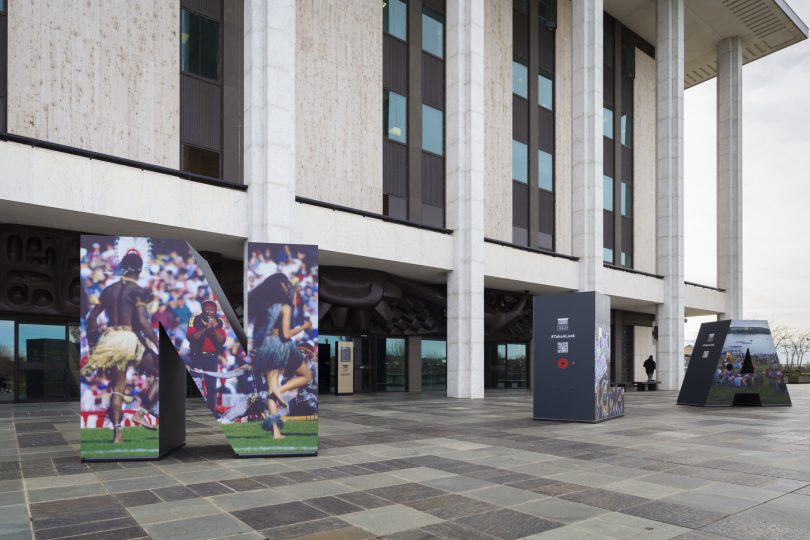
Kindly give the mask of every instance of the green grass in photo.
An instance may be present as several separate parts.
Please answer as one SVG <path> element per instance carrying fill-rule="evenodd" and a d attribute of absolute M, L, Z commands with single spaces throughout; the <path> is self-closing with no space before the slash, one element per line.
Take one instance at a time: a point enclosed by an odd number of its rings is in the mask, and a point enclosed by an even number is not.
<path fill-rule="evenodd" d="M 116 459 L 149 458 L 159 457 L 159 431 L 152 431 L 140 426 L 122 428 L 124 442 L 120 444 L 113 444 L 113 430 L 106 428 L 89 428 L 81 429 L 81 458 L 86 459 Z"/>
<path fill-rule="evenodd" d="M 224 432 L 237 454 L 241 455 L 264 454 L 313 454 L 317 452 L 318 444 L 317 428 L 318 420 L 303 420 L 291 419 L 285 421 L 284 427 L 281 431 L 285 438 L 277 440 L 273 439 L 272 432 L 263 430 L 260 422 L 226 424 L 222 426 Z"/>

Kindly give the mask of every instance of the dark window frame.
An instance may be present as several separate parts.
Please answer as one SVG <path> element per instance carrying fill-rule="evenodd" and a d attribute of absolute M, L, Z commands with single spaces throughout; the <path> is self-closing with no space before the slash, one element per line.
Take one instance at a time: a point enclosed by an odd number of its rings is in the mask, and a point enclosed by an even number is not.
<path fill-rule="evenodd" d="M 388 191 L 395 184 L 389 184 L 386 168 L 386 153 L 383 147 L 383 213 L 417 224 L 443 228 L 446 220 L 446 156 L 447 152 L 446 69 L 447 41 L 446 7 L 443 0 L 406 0 L 406 41 L 383 30 L 383 92 L 390 91 L 406 98 L 407 143 L 392 140 L 388 138 L 384 126 L 383 143 L 398 144 L 407 147 L 406 172 L 407 193 L 405 197 Z M 422 133 L 424 124 L 422 117 L 423 105 L 439 111 L 442 116 L 442 154 L 423 149 Z M 400 73 L 404 70 L 407 78 L 405 93 L 390 87 L 398 82 L 389 79 L 386 70 L 386 38 L 405 47 L 404 66 L 397 64 L 393 71 Z M 422 48 L 422 19 L 425 14 L 442 24 L 442 58 Z M 429 81 L 424 74 L 424 69 L 438 69 L 437 63 L 441 63 L 441 92 L 438 98 L 435 87 L 423 91 L 423 82 Z M 440 172 L 438 172 L 436 160 L 441 160 Z M 437 192 L 442 192 L 439 203 Z M 390 197 L 397 199 L 394 205 Z"/>
<path fill-rule="evenodd" d="M 528 119 L 519 118 L 520 113 L 513 111 L 513 140 L 527 145 L 528 151 L 528 196 L 524 202 L 522 193 L 515 192 L 515 179 L 512 184 L 513 228 L 512 244 L 554 251 L 556 248 L 556 189 L 557 185 L 556 132 L 556 26 L 556 0 L 531 0 L 527 2 L 513 1 L 513 24 L 528 24 L 528 58 L 523 57 L 523 31 L 513 31 L 513 61 L 527 66 L 527 97 L 512 92 L 513 104 L 516 98 L 527 101 Z M 551 155 L 551 191 L 540 186 L 540 151 Z M 540 75 L 551 81 L 552 100 L 550 109 L 540 104 Z M 514 213 L 526 204 L 528 213 L 528 228 L 526 235 L 519 224 L 525 220 Z M 519 134 L 527 121 L 528 140 L 523 140 Z M 553 32 L 550 40 L 543 32 Z M 551 51 L 541 48 L 551 46 Z M 524 10 L 524 6 L 528 8 L 528 13 Z"/>
<path fill-rule="evenodd" d="M 655 58 L 655 48 L 624 26 L 620 21 L 604 13 L 604 43 L 613 45 L 605 48 L 604 57 L 605 61 L 603 82 L 605 99 L 602 106 L 613 111 L 612 126 L 613 138 L 603 136 L 606 152 L 610 151 L 605 160 L 603 174 L 613 178 L 613 210 L 602 209 L 606 220 L 610 220 L 612 232 L 605 228 L 603 243 L 605 249 L 613 249 L 613 259 L 604 261 L 619 268 L 632 269 L 635 261 L 633 231 L 635 211 L 635 197 L 633 164 L 634 154 L 634 86 L 636 49 Z M 626 213 L 622 211 L 624 185 L 629 192 L 629 201 L 625 205 Z M 627 139 L 622 139 L 622 120 L 625 116 Z"/>
<path fill-rule="evenodd" d="M 7 133 L 8 99 L 8 4 L 7 0 L 0 0 L 0 133 Z"/>
<path fill-rule="evenodd" d="M 193 172 L 184 161 L 187 147 L 200 149 L 218 154 L 218 173 L 214 178 L 223 179 L 224 174 L 223 143 L 225 135 L 224 130 L 224 64 L 225 60 L 224 53 L 224 4 L 221 0 L 218 4 L 219 21 L 208 14 L 203 13 L 181 0 L 180 5 L 181 15 L 178 21 L 179 25 L 178 32 L 180 39 L 178 54 L 180 67 L 179 74 L 180 79 L 179 92 L 180 114 L 180 132 L 179 143 L 180 169 L 184 171 Z M 219 88 L 219 148 L 209 148 L 184 140 L 183 119 L 184 104 L 183 99 L 183 77 Z M 182 63 L 183 56 L 182 31 L 182 14 L 184 10 L 196 16 L 215 22 L 219 25 L 218 40 L 219 51 L 218 74 L 218 79 L 216 80 L 183 70 Z"/>

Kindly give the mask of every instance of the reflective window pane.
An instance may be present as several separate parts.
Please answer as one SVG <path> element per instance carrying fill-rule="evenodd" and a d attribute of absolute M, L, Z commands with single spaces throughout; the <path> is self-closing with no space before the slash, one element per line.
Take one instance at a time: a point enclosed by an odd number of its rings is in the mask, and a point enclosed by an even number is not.
<path fill-rule="evenodd" d="M 620 196 L 621 203 L 621 215 L 625 217 L 632 217 L 632 186 L 631 186 L 624 182 L 621 182 L 621 198 Z"/>
<path fill-rule="evenodd" d="M 612 263 L 614 262 L 614 258 L 613 249 L 609 248 L 603 248 L 603 258 L 605 262 Z"/>
<path fill-rule="evenodd" d="M 610 109 L 605 107 L 603 110 L 603 135 L 610 139 L 614 139 L 613 118 L 613 111 Z"/>
<path fill-rule="evenodd" d="M 447 384 L 447 364 L 446 341 L 432 340 L 423 340 L 421 341 L 422 387 L 422 391 L 439 390 L 446 390 Z"/>
<path fill-rule="evenodd" d="M 506 388 L 527 388 L 528 378 L 528 367 L 526 351 L 526 344 L 519 344 L 509 343 L 507 346 L 507 375 Z"/>
<path fill-rule="evenodd" d="M 630 269 L 633 265 L 632 258 L 633 260 L 632 254 L 627 253 L 622 251 L 621 256 L 621 265 L 626 267 L 630 267 Z"/>
<path fill-rule="evenodd" d="M 425 8 L 422 14 L 422 49 L 427 52 L 441 58 L 443 57 L 443 24 L 441 15 L 438 14 L 429 9 Z"/>
<path fill-rule="evenodd" d="M 621 139 L 621 144 L 629 148 L 632 148 L 632 117 L 623 113 L 620 120 L 621 131 L 620 135 Z"/>
<path fill-rule="evenodd" d="M 384 32 L 401 40 L 407 41 L 407 4 L 401 0 L 387 0 L 383 5 L 383 18 Z"/>
<path fill-rule="evenodd" d="M 513 60 L 512 67 L 513 65 L 513 93 L 522 97 L 528 100 L 528 71 L 527 66 L 516 60 Z"/>
<path fill-rule="evenodd" d="M 609 211 L 614 211 L 614 206 L 613 202 L 614 198 L 614 191 L 613 180 L 610 176 L 603 175 L 603 209 Z"/>
<path fill-rule="evenodd" d="M 381 389 L 385 391 L 406 391 L 406 347 L 404 338 L 387 338 L 385 341 L 385 358 L 383 371 L 385 375 L 384 381 L 384 385 Z"/>
<path fill-rule="evenodd" d="M 538 150 L 538 188 L 548 191 L 553 191 L 553 157 L 552 155 L 541 150 Z"/>
<path fill-rule="evenodd" d="M 21 324 L 18 327 L 18 339 L 17 344 L 20 363 L 18 389 L 20 399 L 65 398 L 66 373 L 68 365 L 66 335 L 65 325 Z"/>
<path fill-rule="evenodd" d="M 528 183 L 528 160 L 527 145 L 518 141 L 512 140 L 512 178 L 517 181 L 524 183 Z"/>
<path fill-rule="evenodd" d="M 14 396 L 15 365 L 14 348 L 14 321 L 0 320 L 0 402 L 9 401 L 14 401 Z"/>
<path fill-rule="evenodd" d="M 220 62 L 220 23 L 183 9 L 181 13 L 181 68 L 183 72 L 214 80 L 219 80 Z"/>
<path fill-rule="evenodd" d="M 384 93 L 384 135 L 389 139 L 403 143 L 407 143 L 407 99 L 403 96 L 387 90 Z"/>
<path fill-rule="evenodd" d="M 538 75 L 538 104 L 543 107 L 549 110 L 553 110 L 553 83 L 551 79 L 542 75 Z"/>
<path fill-rule="evenodd" d="M 443 155 L 443 112 L 427 105 L 422 104 L 422 149 L 438 155 Z"/>

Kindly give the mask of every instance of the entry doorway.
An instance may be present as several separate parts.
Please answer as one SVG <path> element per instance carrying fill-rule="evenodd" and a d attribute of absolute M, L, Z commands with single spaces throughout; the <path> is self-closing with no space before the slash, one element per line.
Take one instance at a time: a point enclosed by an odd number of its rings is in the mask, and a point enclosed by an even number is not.
<path fill-rule="evenodd" d="M 80 331 L 78 325 L 61 323 L 30 322 L 22 320 L 0 319 L 0 402 L 16 402 L 78 399 L 80 392 L 79 374 L 80 364 Z"/>
<path fill-rule="evenodd" d="M 319 383 L 324 390 L 335 392 L 337 357 L 337 342 L 342 341 L 352 341 L 354 346 L 354 376 L 353 387 L 355 393 L 388 392 L 403 392 L 408 390 L 407 347 L 407 339 L 403 337 L 371 336 L 346 336 L 320 335 L 319 340 L 319 368 L 321 373 L 329 372 L 329 379 L 319 377 Z"/>
<path fill-rule="evenodd" d="M 492 389 L 524 389 L 529 387 L 528 343 L 520 343 L 488 342 L 486 346 L 485 361 L 485 388 Z"/>

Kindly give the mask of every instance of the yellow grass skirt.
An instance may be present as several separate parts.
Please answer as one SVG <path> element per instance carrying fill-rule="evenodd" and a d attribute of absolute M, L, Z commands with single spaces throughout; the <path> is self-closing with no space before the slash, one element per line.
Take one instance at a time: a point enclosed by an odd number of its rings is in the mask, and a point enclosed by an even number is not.
<path fill-rule="evenodd" d="M 140 362 L 145 350 L 144 346 L 133 331 L 126 327 L 113 327 L 105 330 L 84 368 L 85 370 L 106 369 L 117 367 L 125 370 L 129 362 Z"/>

